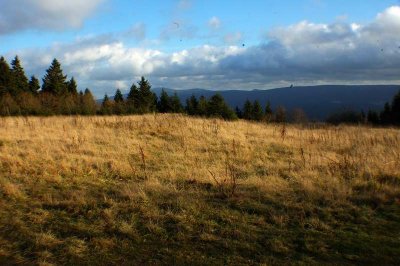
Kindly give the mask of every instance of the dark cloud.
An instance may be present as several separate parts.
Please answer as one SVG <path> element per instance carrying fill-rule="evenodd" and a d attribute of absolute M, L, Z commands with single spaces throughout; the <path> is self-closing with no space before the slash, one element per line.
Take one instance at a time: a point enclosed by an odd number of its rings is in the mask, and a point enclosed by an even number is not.
<path fill-rule="evenodd" d="M 0 34 L 6 34 L 22 30 L 31 29 L 41 29 L 62 30 L 66 28 L 75 28 L 81 26 L 85 18 L 87 18 L 103 0 L 71 0 L 65 1 L 43 0 L 1 0 L 0 15 Z"/>
<path fill-rule="evenodd" d="M 378 15 L 371 23 L 360 25 L 348 23 L 316 24 L 304 21 L 291 26 L 278 28 L 270 31 L 266 40 L 260 45 L 243 47 L 239 44 L 231 46 L 215 46 L 205 45 L 175 52 L 164 52 L 160 50 L 128 47 L 122 42 L 106 36 L 100 36 L 80 39 L 72 44 L 56 46 L 41 50 L 27 50 L 20 53 L 33 73 L 44 72 L 53 57 L 59 58 L 65 67 L 67 73 L 73 74 L 83 86 L 91 87 L 98 95 L 107 90 L 112 91 L 116 86 L 126 90 L 133 81 L 143 74 L 149 77 L 155 86 L 163 86 L 177 88 L 190 88 L 197 87 L 221 89 L 263 89 L 295 83 L 296 85 L 352 83 L 399 83 L 400 57 L 400 7 L 391 7 Z"/>

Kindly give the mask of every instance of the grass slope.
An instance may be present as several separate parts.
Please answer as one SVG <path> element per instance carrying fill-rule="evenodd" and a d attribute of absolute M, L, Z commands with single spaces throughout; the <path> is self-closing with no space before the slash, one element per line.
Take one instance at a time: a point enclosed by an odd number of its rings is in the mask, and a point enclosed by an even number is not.
<path fill-rule="evenodd" d="M 148 115 L 125 117 L 90 117 L 0 118 L 0 265 L 7 265 L 110 265 L 171 264 L 210 265 L 252 265 L 311 264 L 344 265 L 358 264 L 369 265 L 399 265 L 400 258 L 400 130 L 359 127 L 306 127 L 256 124 L 242 121 L 230 122 L 192 118 L 175 115 Z"/>

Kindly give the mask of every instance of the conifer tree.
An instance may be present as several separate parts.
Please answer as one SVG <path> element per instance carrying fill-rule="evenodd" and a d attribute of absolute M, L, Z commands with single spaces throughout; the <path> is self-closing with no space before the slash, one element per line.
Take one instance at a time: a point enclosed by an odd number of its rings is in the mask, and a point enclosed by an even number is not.
<path fill-rule="evenodd" d="M 256 121 L 261 121 L 263 119 L 264 115 L 263 110 L 259 102 L 260 101 L 255 100 L 253 104 L 252 113 L 252 119 Z"/>
<path fill-rule="evenodd" d="M 400 125 L 400 90 L 393 98 L 391 106 L 391 113 L 392 123 L 395 125 Z"/>
<path fill-rule="evenodd" d="M 265 116 L 270 117 L 272 117 L 273 113 L 272 111 L 271 104 L 268 100 L 267 103 L 265 105 Z"/>
<path fill-rule="evenodd" d="M 138 81 L 139 89 L 139 104 L 138 108 L 140 113 L 146 113 L 150 112 L 155 111 L 157 99 L 155 95 L 151 90 L 151 86 L 148 80 L 146 80 L 143 76 L 139 82 Z"/>
<path fill-rule="evenodd" d="M 40 88 L 39 80 L 34 76 L 31 76 L 29 83 L 29 92 L 30 92 L 36 95 L 39 92 Z"/>
<path fill-rule="evenodd" d="M 170 97 L 169 101 L 171 105 L 171 111 L 175 113 L 182 113 L 184 109 L 183 110 L 183 105 L 181 103 L 180 99 L 177 94 L 176 91 L 173 96 Z"/>
<path fill-rule="evenodd" d="M 104 115 L 108 115 L 112 114 L 112 103 L 109 98 L 107 94 L 106 93 L 103 99 L 100 112 Z"/>
<path fill-rule="evenodd" d="M 114 101 L 117 103 L 123 103 L 124 100 L 123 97 L 122 93 L 120 89 L 117 89 L 115 94 L 114 97 Z"/>
<path fill-rule="evenodd" d="M 253 107 L 252 103 L 248 100 L 246 100 L 243 108 L 243 118 L 247 120 L 252 120 L 253 118 Z"/>
<path fill-rule="evenodd" d="M 375 125 L 379 124 L 380 122 L 379 115 L 376 111 L 370 110 L 369 109 L 367 116 L 367 121 L 372 124 Z"/>
<path fill-rule="evenodd" d="M 201 97 L 200 95 L 198 106 L 198 115 L 202 116 L 206 116 L 207 114 L 208 102 L 206 98 L 202 95 Z"/>
<path fill-rule="evenodd" d="M 198 107 L 199 103 L 197 99 L 193 94 L 189 99 L 186 100 L 186 109 L 185 107 L 186 112 L 190 115 L 197 115 L 198 113 Z"/>
<path fill-rule="evenodd" d="M 56 60 L 58 59 L 54 59 L 52 62 L 51 66 L 46 70 L 46 74 L 43 79 L 42 92 L 56 95 L 60 95 L 64 94 L 68 91 L 67 84 L 66 80 L 67 76 L 63 74 L 63 72 L 61 68 L 61 64 Z"/>
<path fill-rule="evenodd" d="M 228 120 L 235 119 L 236 117 L 235 113 L 228 106 L 225 102 L 224 98 L 218 93 L 211 97 L 208 103 L 207 114 L 207 116 L 214 117 L 221 117 Z"/>
<path fill-rule="evenodd" d="M 173 108 L 172 107 L 171 99 L 170 98 L 166 91 L 163 88 L 160 95 L 160 98 L 158 102 L 158 111 L 161 113 L 166 113 L 171 112 Z"/>
<path fill-rule="evenodd" d="M 383 123 L 381 124 L 387 125 L 391 123 L 392 119 L 392 112 L 391 107 L 389 103 L 387 103 L 384 106 L 384 110 L 381 112 L 380 117 L 380 121 Z"/>
<path fill-rule="evenodd" d="M 11 92 L 11 85 L 12 79 L 10 67 L 4 57 L 0 57 L 0 96 Z"/>
<path fill-rule="evenodd" d="M 27 92 L 29 91 L 29 87 L 28 80 L 25 74 L 24 70 L 18 57 L 19 56 L 15 56 L 11 63 L 12 69 L 11 67 L 12 81 L 13 85 L 15 94 L 17 94 L 23 92 Z"/>
<path fill-rule="evenodd" d="M 121 90 L 119 89 L 117 89 L 115 94 L 114 97 L 114 113 L 118 115 L 124 114 L 125 113 L 124 102 L 123 96 Z"/>
<path fill-rule="evenodd" d="M 140 100 L 139 97 L 139 91 L 136 85 L 134 84 L 133 83 L 128 94 L 127 99 L 127 112 L 130 113 L 137 113 Z"/>
<path fill-rule="evenodd" d="M 67 83 L 67 87 L 68 93 L 72 94 L 70 95 L 76 95 L 74 96 L 78 95 L 77 83 L 76 82 L 73 76 Z"/>
<path fill-rule="evenodd" d="M 237 106 L 236 105 L 235 112 L 237 117 L 241 119 L 243 118 L 243 113 L 241 109 Z"/>

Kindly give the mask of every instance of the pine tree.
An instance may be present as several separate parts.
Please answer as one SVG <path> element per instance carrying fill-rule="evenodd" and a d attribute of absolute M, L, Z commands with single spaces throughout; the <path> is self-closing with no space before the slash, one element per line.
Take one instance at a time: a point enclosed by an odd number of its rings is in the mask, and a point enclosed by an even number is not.
<path fill-rule="evenodd" d="M 139 86 L 139 104 L 138 108 L 140 113 L 145 113 L 152 112 L 156 110 L 156 107 L 157 99 L 155 95 L 151 90 L 151 86 L 148 80 L 147 80 L 143 77 L 142 77 L 138 84 Z"/>
<path fill-rule="evenodd" d="M 263 110 L 259 102 L 260 101 L 255 100 L 253 104 L 252 112 L 252 116 L 253 120 L 257 121 L 261 121 L 263 119 L 264 115 Z"/>
<path fill-rule="evenodd" d="M 125 113 L 125 109 L 123 96 L 121 90 L 119 89 L 117 89 L 115 94 L 114 97 L 114 114 L 121 115 Z"/>
<path fill-rule="evenodd" d="M 392 123 L 395 125 L 400 125 L 400 90 L 393 98 L 391 106 L 391 113 Z"/>
<path fill-rule="evenodd" d="M 370 123 L 374 125 L 376 125 L 380 123 L 379 114 L 375 111 L 369 110 L 367 115 L 367 119 L 368 123 Z"/>
<path fill-rule="evenodd" d="M 228 106 L 225 102 L 224 98 L 219 94 L 217 93 L 211 97 L 208 103 L 207 114 L 207 116 L 212 117 L 221 117 L 228 120 L 235 119 L 236 117 L 235 113 Z"/>
<path fill-rule="evenodd" d="M 273 113 L 270 102 L 268 101 L 267 101 L 265 109 L 265 119 L 268 123 L 269 122 L 272 120 L 273 114 Z"/>
<path fill-rule="evenodd" d="M 243 117 L 243 113 L 241 109 L 237 106 L 236 106 L 235 110 L 236 116 L 240 119 L 244 118 Z"/>
<path fill-rule="evenodd" d="M 36 95 L 39 92 L 40 88 L 39 80 L 34 76 L 31 76 L 29 83 L 29 91 L 34 94 Z"/>
<path fill-rule="evenodd" d="M 69 81 L 68 80 L 67 87 L 68 93 L 70 93 L 72 95 L 78 95 L 77 84 L 73 76 Z"/>
<path fill-rule="evenodd" d="M 11 71 L 7 61 L 6 61 L 4 57 L 1 57 L 0 60 L 0 96 L 11 92 L 11 86 L 12 80 Z"/>
<path fill-rule="evenodd" d="M 43 79 L 42 92 L 56 95 L 60 95 L 64 94 L 68 91 L 67 84 L 66 80 L 67 76 L 64 76 L 63 71 L 62 73 L 61 64 L 56 60 L 58 59 L 54 59 L 52 62 L 51 66 L 46 70 L 46 74 L 44 78 Z"/>
<path fill-rule="evenodd" d="M 253 107 L 252 103 L 248 100 L 246 100 L 243 108 L 243 118 L 247 120 L 253 120 Z"/>
<path fill-rule="evenodd" d="M 29 87 L 28 80 L 25 74 L 24 70 L 18 57 L 19 56 L 15 56 L 15 57 L 11 63 L 12 69 L 11 67 L 12 81 L 15 93 L 16 94 L 23 92 L 27 92 L 29 91 Z"/>
<path fill-rule="evenodd" d="M 140 100 L 139 97 L 139 91 L 136 85 L 134 84 L 132 84 L 129 93 L 127 97 L 127 112 L 132 114 L 133 113 L 137 113 Z"/>
<path fill-rule="evenodd" d="M 198 106 L 198 115 L 202 116 L 206 116 L 207 114 L 208 103 L 207 99 L 203 96 L 200 96 Z"/>
<path fill-rule="evenodd" d="M 173 108 L 172 105 L 171 100 L 169 96 L 165 90 L 163 89 L 162 89 L 159 101 L 158 102 L 158 108 L 157 108 L 160 113 L 166 113 L 171 112 Z"/>
<path fill-rule="evenodd" d="M 392 112 L 391 107 L 389 103 L 387 103 L 384 106 L 384 110 L 381 112 L 380 117 L 380 121 L 383 123 L 381 124 L 387 125 L 391 123 L 392 121 Z"/>
<path fill-rule="evenodd" d="M 112 114 L 112 109 L 113 105 L 109 98 L 107 94 L 106 93 L 103 99 L 100 112 L 104 115 L 108 115 Z"/>
<path fill-rule="evenodd" d="M 185 109 L 188 115 L 197 115 L 198 113 L 198 109 L 199 103 L 197 99 L 193 94 L 191 97 L 186 100 L 186 105 Z"/>
<path fill-rule="evenodd" d="M 123 103 L 124 101 L 122 93 L 120 89 L 117 89 L 115 94 L 114 97 L 114 101 L 117 103 Z"/>
<path fill-rule="evenodd" d="M 179 97 L 178 96 L 176 92 L 175 92 L 173 96 L 170 97 L 169 101 L 171 105 L 171 111 L 175 113 L 182 113 L 183 111 L 183 105 L 182 105 Z"/>

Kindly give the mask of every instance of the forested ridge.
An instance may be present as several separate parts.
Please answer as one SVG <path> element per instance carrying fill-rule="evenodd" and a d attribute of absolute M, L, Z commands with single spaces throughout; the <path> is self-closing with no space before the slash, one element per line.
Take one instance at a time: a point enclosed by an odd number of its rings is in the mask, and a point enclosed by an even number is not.
<path fill-rule="evenodd" d="M 177 94 L 170 95 L 163 89 L 159 97 L 152 91 L 150 82 L 144 76 L 137 82 L 133 82 L 126 98 L 118 88 L 112 98 L 106 94 L 103 99 L 101 104 L 97 104 L 95 99 L 89 88 L 78 91 L 78 85 L 74 77 L 69 78 L 64 74 L 60 63 L 57 59 L 53 60 L 41 82 L 36 76 L 27 77 L 19 57 L 15 56 L 10 65 L 2 56 L 0 60 L 0 116 L 31 115 L 117 115 L 142 114 L 157 112 L 162 113 L 185 113 L 189 115 L 205 117 L 219 117 L 227 120 L 238 119 L 271 122 L 288 122 L 303 123 L 308 122 L 307 116 L 303 110 L 298 108 L 293 110 L 287 111 L 284 106 L 279 106 L 273 110 L 269 101 L 265 104 L 264 110 L 258 99 L 252 102 L 247 100 L 242 107 L 237 106 L 234 110 L 229 106 L 221 95 L 217 93 L 208 98 L 203 96 L 197 97 L 193 95 L 187 99 L 183 105 Z M 347 123 L 364 123 L 376 125 L 400 125 L 400 92 L 393 97 L 392 102 L 387 102 L 382 111 L 369 110 L 358 112 L 350 110 L 332 114 L 326 121 L 334 124 Z"/>

